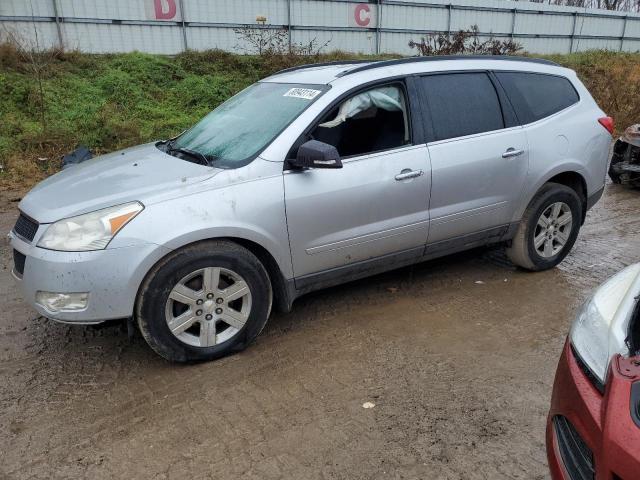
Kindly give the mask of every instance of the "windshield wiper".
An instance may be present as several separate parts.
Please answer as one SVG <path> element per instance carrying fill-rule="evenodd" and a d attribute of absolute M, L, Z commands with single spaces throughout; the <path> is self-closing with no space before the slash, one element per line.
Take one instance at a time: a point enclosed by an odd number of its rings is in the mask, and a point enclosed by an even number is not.
<path fill-rule="evenodd" d="M 200 152 L 182 147 L 174 147 L 173 141 L 168 141 L 166 149 L 166 153 L 171 154 L 174 152 L 178 152 L 189 156 L 196 159 L 200 163 L 206 166 L 211 166 L 211 159 L 206 155 Z"/>

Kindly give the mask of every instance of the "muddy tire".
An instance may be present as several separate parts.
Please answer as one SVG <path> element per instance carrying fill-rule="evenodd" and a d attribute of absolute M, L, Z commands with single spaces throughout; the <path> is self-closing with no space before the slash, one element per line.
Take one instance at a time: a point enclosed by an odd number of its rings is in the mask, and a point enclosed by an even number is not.
<path fill-rule="evenodd" d="M 205 241 L 180 249 L 159 262 L 146 277 L 140 289 L 136 305 L 136 319 L 140 330 L 147 343 L 157 353 L 169 361 L 182 362 L 210 360 L 241 351 L 253 341 L 264 327 L 270 313 L 272 298 L 272 292 L 268 274 L 258 258 L 245 248 L 228 241 Z"/>
<path fill-rule="evenodd" d="M 553 268 L 562 261 L 574 245 L 582 222 L 582 202 L 578 194 L 572 189 L 564 185 L 553 183 L 547 183 L 538 192 L 531 201 L 524 213 L 514 237 L 506 250 L 507 256 L 515 265 L 531 271 L 539 271 Z"/>

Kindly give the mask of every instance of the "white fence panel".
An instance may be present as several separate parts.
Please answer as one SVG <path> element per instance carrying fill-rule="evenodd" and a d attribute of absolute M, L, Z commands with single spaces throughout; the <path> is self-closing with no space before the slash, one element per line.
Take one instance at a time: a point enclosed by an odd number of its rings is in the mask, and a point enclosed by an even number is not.
<path fill-rule="evenodd" d="M 37 29 L 37 38 L 34 32 L 34 24 L 30 22 L 10 22 L 0 21 L 0 32 L 6 31 L 8 33 L 16 36 L 20 43 L 24 48 L 36 50 L 54 48 L 59 44 L 57 31 L 55 23 L 38 22 L 35 26 Z"/>
<path fill-rule="evenodd" d="M 576 27 L 576 33 L 579 35 L 602 36 L 609 36 L 620 37 L 622 34 L 624 20 L 620 18 L 585 17 L 582 17 L 577 20 Z"/>
<path fill-rule="evenodd" d="M 180 27 L 137 25 L 121 25 L 101 24 L 95 25 L 84 23 L 65 24 L 65 42 L 68 48 L 85 50 L 97 53 L 125 52 L 138 51 L 151 53 L 176 54 L 182 50 L 182 34 Z"/>
<path fill-rule="evenodd" d="M 634 37 L 640 39 L 640 19 L 636 19 L 628 18 L 625 30 L 625 37 Z M 627 43 L 627 40 L 624 41 Z"/>
<path fill-rule="evenodd" d="M 382 36 L 382 48 L 384 52 L 405 55 L 414 55 L 418 52 L 414 49 L 411 49 L 408 45 L 409 41 L 413 40 L 417 42 L 419 41 L 419 36 L 405 33 L 384 33 Z"/>
<path fill-rule="evenodd" d="M 571 44 L 571 40 L 568 38 L 535 38 L 532 37 L 528 38 L 524 38 L 518 39 L 525 51 L 534 52 L 541 54 L 549 54 L 569 51 Z"/>
<path fill-rule="evenodd" d="M 242 25 L 255 25 L 260 28 L 285 30 L 292 43 L 307 43 L 315 38 L 320 44 L 328 43 L 326 50 L 340 50 L 367 53 L 416 53 L 408 47 L 408 43 L 430 33 L 451 32 L 477 25 L 482 37 L 512 38 L 531 53 L 563 53 L 595 48 L 638 52 L 640 43 L 640 15 L 636 14 L 570 7 L 557 7 L 538 3 L 495 0 L 374 0 L 369 1 L 343 0 L 0 0 L 0 26 L 27 38 L 27 44 L 34 44 L 36 29 L 40 48 L 59 45 L 91 52 L 118 52 L 136 50 L 157 53 L 174 54 L 188 48 L 201 50 L 214 48 L 243 52 L 248 50 L 232 29 Z"/>
<path fill-rule="evenodd" d="M 382 28 L 420 30 L 427 31 L 431 30 L 440 31 L 446 31 L 448 27 L 449 10 L 445 8 L 432 8 L 411 6 L 389 5 L 384 5 L 381 21 Z"/>
<path fill-rule="evenodd" d="M 25 0 L 0 0 L 0 16 L 46 16 L 50 17 L 55 15 L 52 0 L 33 0 L 29 1 Z"/>
<path fill-rule="evenodd" d="M 297 30 L 293 32 L 292 39 L 294 43 L 299 43 L 304 44 L 309 42 L 314 39 L 320 44 L 325 44 L 328 40 L 328 50 L 342 49 L 354 53 L 370 53 L 375 52 L 375 35 L 365 32 L 333 31 Z"/>
<path fill-rule="evenodd" d="M 622 48 L 623 51 L 631 51 L 629 52 L 637 51 L 635 52 L 640 51 L 640 40 L 624 40 Z"/>
<path fill-rule="evenodd" d="M 218 0 L 214 2 L 207 0 L 183 0 L 185 12 L 185 20 L 190 22 L 224 24 L 255 24 L 257 16 L 265 16 L 268 24 L 281 25 L 287 24 L 287 5 L 286 1 L 278 0 Z"/>
<path fill-rule="evenodd" d="M 516 14 L 515 31 L 522 34 L 553 35 L 570 35 L 572 31 L 574 19 L 573 15 L 558 15 L 531 13 L 523 13 L 519 12 Z"/>
<path fill-rule="evenodd" d="M 58 12 L 61 17 L 78 18 L 82 18 L 128 20 L 145 20 L 152 19 L 151 14 L 154 4 L 153 2 L 142 2 L 127 0 L 113 0 L 98 2 L 91 0 L 57 0 L 58 4 Z M 50 4 L 54 2 L 49 0 Z"/>
<path fill-rule="evenodd" d="M 512 12 L 478 11 L 467 9 L 462 10 L 453 9 L 452 13 L 451 30 L 465 30 L 476 24 L 481 32 L 494 33 L 511 33 L 513 15 Z"/>

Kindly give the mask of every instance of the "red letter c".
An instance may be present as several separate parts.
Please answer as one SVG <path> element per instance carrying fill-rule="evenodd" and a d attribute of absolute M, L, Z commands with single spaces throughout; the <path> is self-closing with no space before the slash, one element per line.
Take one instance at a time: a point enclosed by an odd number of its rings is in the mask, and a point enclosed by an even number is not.
<path fill-rule="evenodd" d="M 371 20 L 370 12 L 370 8 L 368 4 L 358 4 L 355 8 L 354 12 L 355 20 L 356 24 L 362 27 L 365 27 L 369 25 Z"/>

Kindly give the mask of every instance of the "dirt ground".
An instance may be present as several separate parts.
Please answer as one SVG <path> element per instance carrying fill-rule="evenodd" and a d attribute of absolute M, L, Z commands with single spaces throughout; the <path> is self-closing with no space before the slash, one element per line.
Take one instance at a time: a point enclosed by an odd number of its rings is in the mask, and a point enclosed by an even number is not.
<path fill-rule="evenodd" d="M 592 288 L 626 265 L 640 260 L 640 192 L 609 184 L 602 201 L 590 213 L 573 252 L 556 270 L 533 274 L 514 269 L 498 249 L 477 250 L 393 272 L 299 298 L 292 313 L 274 315 L 255 344 L 241 354 L 212 363 L 184 366 L 168 364 L 152 352 L 139 336 L 131 342 L 119 327 L 68 327 L 40 318 L 22 303 L 9 273 L 11 252 L 5 241 L 1 247 L 0 297 L 3 305 L 0 314 L 0 478 L 125 478 L 372 479 L 548 479 L 544 442 L 544 426 L 555 366 L 574 312 Z M 16 217 L 16 202 L 3 202 L 0 213 L 0 230 L 8 233 Z M 374 402 L 375 408 L 363 409 L 364 402 Z"/>

